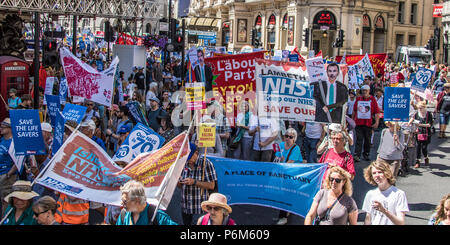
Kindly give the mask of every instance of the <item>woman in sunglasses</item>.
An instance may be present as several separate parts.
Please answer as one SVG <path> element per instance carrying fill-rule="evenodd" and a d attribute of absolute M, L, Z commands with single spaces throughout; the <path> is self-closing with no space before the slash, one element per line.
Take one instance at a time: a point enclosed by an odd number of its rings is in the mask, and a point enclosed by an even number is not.
<path fill-rule="evenodd" d="M 201 204 L 202 211 L 208 212 L 197 220 L 197 225 L 235 225 L 235 221 L 228 216 L 232 211 L 231 207 L 227 203 L 227 198 L 223 194 L 217 193 L 212 193 L 207 201 L 203 201 Z"/>
<path fill-rule="evenodd" d="M 305 219 L 304 225 L 312 225 L 314 220 L 315 225 L 335 225 L 357 225 L 358 209 L 356 203 L 352 197 L 352 184 L 350 178 L 350 174 L 345 170 L 338 166 L 336 166 L 329 169 L 328 174 L 324 182 L 324 188 L 317 193 L 310 209 Z"/>
<path fill-rule="evenodd" d="M 284 141 L 280 143 L 280 151 L 275 154 L 280 160 L 280 162 L 287 163 L 302 163 L 303 159 L 301 154 L 300 147 L 295 143 L 297 138 L 297 131 L 293 128 L 288 128 L 284 136 Z"/>
<path fill-rule="evenodd" d="M 40 198 L 33 204 L 32 208 L 34 215 L 34 217 L 40 225 L 61 225 L 55 219 L 55 212 L 56 214 L 58 204 L 57 203 L 52 197 L 48 196 L 44 196 Z"/>

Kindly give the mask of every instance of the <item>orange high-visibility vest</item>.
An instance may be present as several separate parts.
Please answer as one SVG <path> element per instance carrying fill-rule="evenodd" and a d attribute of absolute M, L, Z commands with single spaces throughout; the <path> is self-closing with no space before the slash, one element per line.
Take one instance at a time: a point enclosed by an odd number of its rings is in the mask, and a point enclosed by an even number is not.
<path fill-rule="evenodd" d="M 69 224 L 84 224 L 88 223 L 89 215 L 89 201 L 78 199 L 72 200 L 74 199 L 69 197 L 61 192 L 57 202 L 59 206 L 55 215 L 55 220 L 59 223 L 63 222 Z"/>

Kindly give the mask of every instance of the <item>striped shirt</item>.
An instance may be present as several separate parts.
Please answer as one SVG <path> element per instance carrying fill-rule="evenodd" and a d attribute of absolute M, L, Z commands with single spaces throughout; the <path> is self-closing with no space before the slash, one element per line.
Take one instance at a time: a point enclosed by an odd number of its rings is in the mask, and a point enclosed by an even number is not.
<path fill-rule="evenodd" d="M 202 213 L 201 204 L 204 201 L 208 200 L 209 194 L 207 190 L 203 190 L 203 194 L 201 197 L 201 188 L 195 185 L 182 185 L 182 209 L 183 213 L 190 214 L 198 214 Z M 212 163 L 206 158 L 205 165 L 205 169 L 204 178 L 202 181 L 203 167 L 203 157 L 199 157 L 195 164 L 194 169 L 191 169 L 187 163 L 181 175 L 181 179 L 190 178 L 198 181 L 207 182 L 217 181 L 217 175 Z"/>

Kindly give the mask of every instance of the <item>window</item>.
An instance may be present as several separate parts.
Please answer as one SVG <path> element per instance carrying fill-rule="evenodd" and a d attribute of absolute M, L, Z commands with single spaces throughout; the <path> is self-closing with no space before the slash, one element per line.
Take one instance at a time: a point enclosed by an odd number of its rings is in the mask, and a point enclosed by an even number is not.
<path fill-rule="evenodd" d="M 396 46 L 404 45 L 403 44 L 404 35 L 402 34 L 396 34 Z"/>
<path fill-rule="evenodd" d="M 411 24 L 416 25 L 417 23 L 417 7 L 418 5 L 414 3 L 412 3 L 411 6 Z"/>
<path fill-rule="evenodd" d="M 403 2 L 399 2 L 398 9 L 398 23 L 404 23 L 404 9 L 405 3 Z"/>
<path fill-rule="evenodd" d="M 415 46 L 416 44 L 416 35 L 409 35 L 408 40 L 408 45 L 410 45 Z"/>

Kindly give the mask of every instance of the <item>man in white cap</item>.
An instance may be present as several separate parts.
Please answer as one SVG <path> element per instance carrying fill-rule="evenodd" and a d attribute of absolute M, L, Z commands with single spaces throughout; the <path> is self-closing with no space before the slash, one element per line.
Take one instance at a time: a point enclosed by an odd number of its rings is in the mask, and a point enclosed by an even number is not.
<path fill-rule="evenodd" d="M 356 125 L 355 129 L 356 133 L 356 140 L 354 160 L 359 163 L 360 159 L 361 153 L 363 153 L 364 160 L 369 161 L 371 142 L 372 129 L 378 128 L 380 115 L 380 109 L 376 100 L 374 96 L 370 95 L 370 86 L 364 84 L 361 88 L 361 96 L 358 96 L 355 102 L 353 111 L 354 110 L 352 115 Z"/>
<path fill-rule="evenodd" d="M 0 197 L 2 201 L 11 191 L 12 186 L 15 182 L 16 178 L 15 174 L 17 169 L 14 165 L 13 160 L 9 154 L 9 149 L 12 142 L 12 135 L 10 118 L 6 118 L 1 124 L 0 129 L 1 136 L 0 141 Z M 3 214 L 7 206 L 4 201 L 2 204 L 2 214 Z"/>
<path fill-rule="evenodd" d="M 94 135 L 96 128 L 97 128 L 95 122 L 91 119 L 83 122 L 82 123 L 80 127 L 80 131 L 88 137 L 92 139 L 94 141 L 106 151 L 106 147 L 104 141 Z"/>
<path fill-rule="evenodd" d="M 48 123 L 47 122 L 43 122 L 42 124 L 41 122 L 41 127 L 43 135 L 44 142 L 47 148 L 48 152 L 50 152 L 52 146 L 53 140 L 52 130 L 53 130 L 52 126 Z"/>

